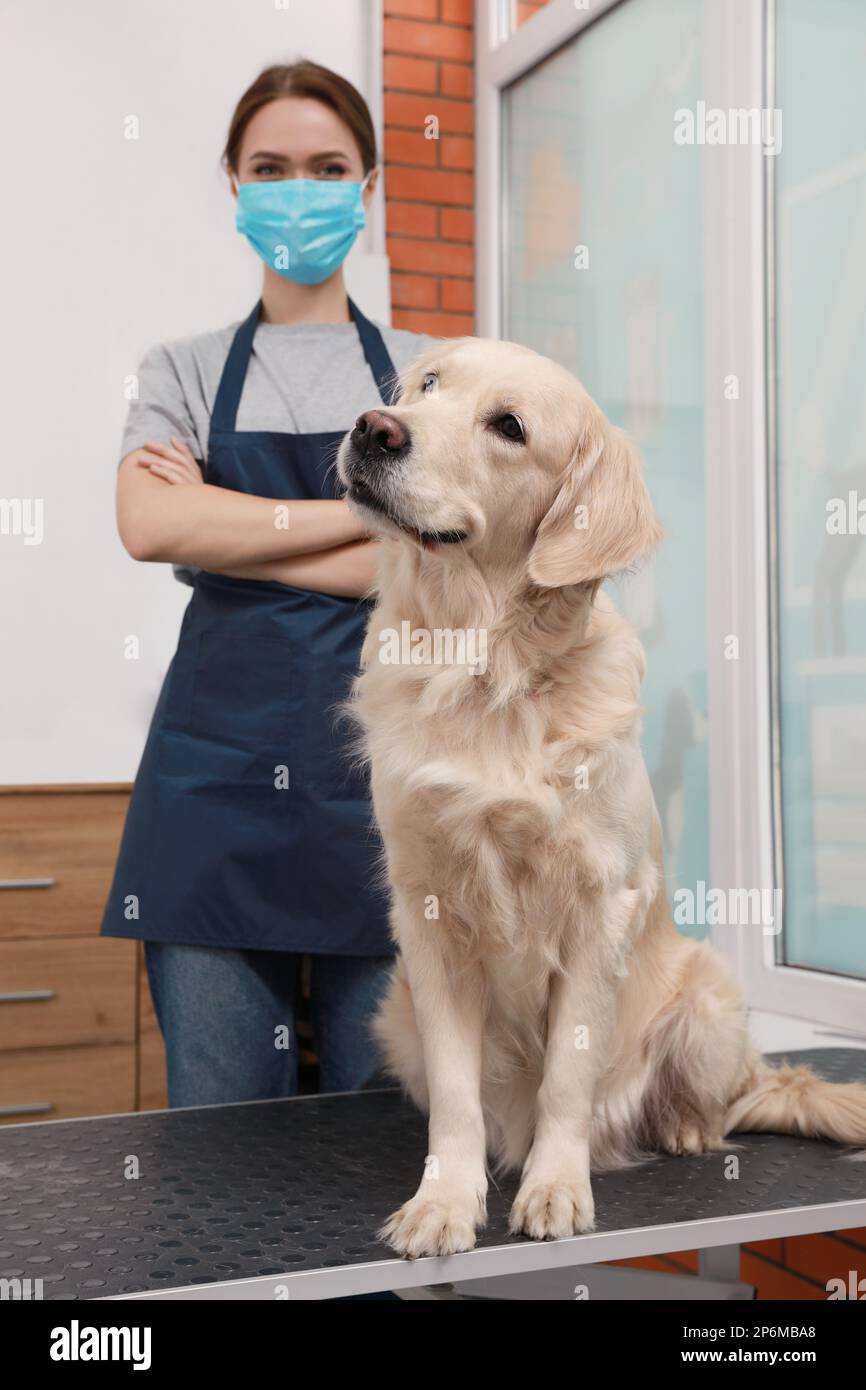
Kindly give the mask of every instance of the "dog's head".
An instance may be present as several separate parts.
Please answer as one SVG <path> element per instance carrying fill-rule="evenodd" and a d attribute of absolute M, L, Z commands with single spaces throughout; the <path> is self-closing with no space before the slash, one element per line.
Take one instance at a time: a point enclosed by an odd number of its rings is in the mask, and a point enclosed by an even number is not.
<path fill-rule="evenodd" d="M 546 588 L 596 581 L 627 567 L 654 548 L 661 534 L 634 446 L 621 431 L 612 426 L 572 375 L 550 360 L 516 344 L 480 339 L 445 340 L 419 357 L 404 375 L 397 405 L 366 411 L 339 447 L 338 469 L 349 503 L 371 529 L 442 555 L 469 555 L 484 567 L 497 564 L 523 565 L 531 582 Z"/>

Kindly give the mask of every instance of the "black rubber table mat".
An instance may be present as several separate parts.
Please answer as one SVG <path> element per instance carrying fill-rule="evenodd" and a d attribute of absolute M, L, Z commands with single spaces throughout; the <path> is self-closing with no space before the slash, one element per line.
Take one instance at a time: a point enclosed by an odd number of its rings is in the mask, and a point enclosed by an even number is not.
<path fill-rule="evenodd" d="M 42 1278 L 45 1299 L 83 1299 L 365 1263 L 390 1257 L 374 1235 L 387 1216 L 416 1190 L 426 1151 L 426 1122 L 395 1090 L 147 1113 L 0 1128 L 0 1278 Z M 866 1164 L 840 1161 L 843 1150 L 832 1144 L 774 1135 L 738 1135 L 739 1180 L 725 1180 L 725 1153 L 655 1160 L 642 1167 L 594 1177 L 598 1231 L 617 1230 L 866 1198 Z M 774 1055 L 810 1063 L 830 1080 L 866 1080 L 866 1050 L 840 1048 Z M 478 1240 L 480 1248 L 522 1242 L 507 1232 L 507 1214 L 517 1187 L 516 1175 L 489 1190 L 489 1224 Z M 126 1177 L 135 1163 L 139 1177 Z"/>

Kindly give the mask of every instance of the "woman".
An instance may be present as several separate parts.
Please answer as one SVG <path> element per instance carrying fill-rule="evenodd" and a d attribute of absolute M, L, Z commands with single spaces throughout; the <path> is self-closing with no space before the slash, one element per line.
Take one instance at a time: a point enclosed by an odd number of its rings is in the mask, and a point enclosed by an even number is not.
<path fill-rule="evenodd" d="M 377 1062 L 366 1028 L 394 953 L 376 877 L 377 844 L 365 779 L 349 762 L 333 716 L 357 667 L 374 567 L 372 543 L 337 494 L 333 465 L 337 444 L 359 413 L 389 396 L 397 373 L 430 339 L 373 325 L 346 296 L 341 265 L 363 223 L 377 176 L 374 130 L 366 104 L 350 83 L 319 65 L 303 62 L 264 70 L 234 112 L 223 158 L 237 202 L 237 225 L 265 262 L 261 300 L 241 325 L 153 348 L 140 366 L 140 400 L 130 408 L 118 481 L 118 527 L 127 550 L 138 560 L 169 561 L 194 589 L 139 767 L 102 932 L 144 941 L 149 982 L 167 1053 L 170 1104 L 178 1106 L 293 1095 L 298 1079 L 294 1010 L 301 956 L 311 956 L 311 1012 L 323 1092 L 375 1085 Z"/>

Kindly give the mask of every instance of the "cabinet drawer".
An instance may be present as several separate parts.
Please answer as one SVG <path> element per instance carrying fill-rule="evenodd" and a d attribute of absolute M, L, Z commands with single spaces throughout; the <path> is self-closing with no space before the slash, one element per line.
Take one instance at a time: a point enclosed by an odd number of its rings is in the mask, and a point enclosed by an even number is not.
<path fill-rule="evenodd" d="M 131 1042 L 135 1040 L 136 999 L 136 942 L 93 936 L 88 939 L 50 939 L 39 941 L 0 941 L 0 1052 L 26 1048 L 74 1047 L 85 1044 Z"/>
<path fill-rule="evenodd" d="M 0 1124 L 18 1123 L 101 1114 L 124 1113 L 133 1110 L 135 1105 L 135 1048 L 132 1044 L 63 1050 L 35 1050 L 0 1054 Z"/>
<path fill-rule="evenodd" d="M 0 940 L 42 937 L 49 935 L 92 935 L 98 931 L 111 880 L 129 797 L 128 788 L 107 790 L 0 791 Z"/>

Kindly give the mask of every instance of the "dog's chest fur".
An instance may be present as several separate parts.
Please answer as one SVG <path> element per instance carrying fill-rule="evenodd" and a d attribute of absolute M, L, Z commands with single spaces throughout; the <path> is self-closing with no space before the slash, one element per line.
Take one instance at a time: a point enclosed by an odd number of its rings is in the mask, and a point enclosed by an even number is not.
<path fill-rule="evenodd" d="M 384 600 L 375 611 L 366 643 L 366 669 L 356 685 L 355 712 L 363 729 L 371 770 L 374 807 L 383 835 L 391 886 L 415 915 L 437 922 L 470 950 L 476 944 L 477 924 L 484 923 L 484 954 L 503 957 L 501 967 L 507 977 L 506 959 L 521 959 L 522 986 L 532 957 L 547 968 L 557 963 L 561 941 L 584 899 L 625 881 L 643 853 L 643 846 L 629 844 L 622 825 L 622 770 L 633 766 L 639 714 L 633 698 L 640 675 L 634 670 L 611 681 L 621 700 L 579 698 L 599 687 L 603 665 L 598 646 L 590 646 L 579 659 L 566 650 L 561 663 L 502 696 L 503 652 L 492 652 L 494 666 L 480 675 L 456 667 L 383 664 L 378 660 L 380 632 L 401 622 L 397 607 Z M 600 725 L 595 710 L 604 708 L 607 720 Z M 582 674 L 576 686 L 571 675 L 580 667 Z"/>

